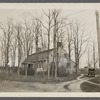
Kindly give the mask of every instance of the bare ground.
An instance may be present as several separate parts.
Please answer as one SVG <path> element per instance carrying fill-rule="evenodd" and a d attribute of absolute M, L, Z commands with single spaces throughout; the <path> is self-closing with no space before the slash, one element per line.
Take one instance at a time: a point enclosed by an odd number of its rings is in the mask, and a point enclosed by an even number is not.
<path fill-rule="evenodd" d="M 95 77 L 89 78 L 90 77 L 80 78 L 83 76 L 81 75 L 82 76 L 78 77 L 76 81 L 71 82 L 67 84 L 66 85 L 66 86 L 69 90 L 69 92 L 83 92 L 80 87 L 80 86 L 83 82 L 87 82 L 93 84 L 93 85 L 97 85 L 98 87 L 99 84 L 92 82 L 89 81 L 89 80 L 94 78 Z M 97 76 L 96 75 L 96 77 L 97 77 Z"/>
<path fill-rule="evenodd" d="M 0 92 L 82 92 L 82 90 L 80 88 L 80 84 L 89 80 L 90 79 L 92 78 L 81 78 L 83 79 L 79 78 L 83 76 L 82 75 L 78 77 L 77 80 L 70 81 L 68 82 L 54 83 L 50 83 L 44 84 L 37 82 L 19 82 L 9 81 L 1 80 L 0 83 Z M 67 88 L 64 88 L 65 85 Z"/>

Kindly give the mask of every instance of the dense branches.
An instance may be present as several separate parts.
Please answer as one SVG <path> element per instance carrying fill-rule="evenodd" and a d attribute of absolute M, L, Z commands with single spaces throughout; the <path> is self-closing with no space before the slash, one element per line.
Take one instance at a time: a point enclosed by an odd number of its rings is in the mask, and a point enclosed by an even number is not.
<path fill-rule="evenodd" d="M 49 54 L 49 50 L 52 48 L 54 48 L 53 57 L 53 61 L 57 61 L 55 64 L 55 73 L 53 76 L 53 71 L 52 74 L 53 77 L 54 75 L 57 80 L 57 71 L 59 62 L 58 59 L 58 48 L 57 43 L 60 42 L 61 42 L 63 48 L 66 47 L 68 47 L 64 49 L 66 49 L 69 57 L 69 62 L 70 64 L 70 59 L 72 59 L 72 51 L 75 58 L 76 70 L 78 73 L 80 59 L 83 55 L 87 49 L 88 44 L 87 40 L 88 40 L 84 27 L 80 23 L 76 22 L 69 22 L 71 21 L 67 20 L 67 16 L 65 17 L 62 16 L 62 11 L 58 9 L 59 10 L 55 9 L 51 10 L 47 10 L 49 11 L 42 10 L 42 18 L 38 16 L 34 17 L 35 16 L 29 17 L 25 17 L 20 21 L 18 21 L 14 22 L 14 21 L 9 19 L 6 24 L 1 24 L 0 27 L 1 32 L 2 30 L 1 45 L 1 51 L 2 65 L 6 66 L 4 67 L 8 66 L 8 65 L 10 61 L 8 60 L 11 60 L 11 66 L 15 66 L 16 60 L 18 57 L 18 62 L 17 60 L 18 65 L 18 69 L 20 68 L 23 61 L 26 58 L 34 52 L 36 52 L 36 60 L 38 60 L 38 56 L 37 53 L 40 46 L 42 51 L 46 49 L 48 50 L 47 57 L 47 65 L 48 79 L 50 79 L 50 64 L 49 59 L 50 61 Z M 35 70 L 37 70 L 38 65 L 36 64 Z M 18 76 L 19 74 L 19 69 L 18 71 Z M 70 69 L 71 67 L 69 63 Z M 46 48 L 43 47 L 45 46 Z M 48 42 L 45 42 L 46 41 Z M 26 73 L 27 75 L 27 72 Z"/>

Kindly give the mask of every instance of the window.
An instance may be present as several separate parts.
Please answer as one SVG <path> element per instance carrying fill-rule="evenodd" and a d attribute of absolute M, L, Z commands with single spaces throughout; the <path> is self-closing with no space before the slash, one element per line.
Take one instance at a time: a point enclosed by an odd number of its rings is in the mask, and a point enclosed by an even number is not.
<path fill-rule="evenodd" d="M 69 63 L 67 63 L 66 68 L 68 68 L 69 67 Z"/>
<path fill-rule="evenodd" d="M 67 63 L 67 67 L 68 66 L 71 64 Z"/>

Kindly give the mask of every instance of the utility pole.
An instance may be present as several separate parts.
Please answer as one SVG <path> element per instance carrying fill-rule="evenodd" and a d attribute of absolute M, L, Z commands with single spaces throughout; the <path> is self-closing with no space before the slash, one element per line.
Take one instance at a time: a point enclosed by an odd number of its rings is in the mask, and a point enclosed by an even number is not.
<path fill-rule="evenodd" d="M 96 21 L 97 33 L 98 45 L 98 49 L 99 61 L 99 90 L 100 88 L 100 34 L 99 21 L 99 15 L 98 11 L 95 11 L 96 17 Z"/>

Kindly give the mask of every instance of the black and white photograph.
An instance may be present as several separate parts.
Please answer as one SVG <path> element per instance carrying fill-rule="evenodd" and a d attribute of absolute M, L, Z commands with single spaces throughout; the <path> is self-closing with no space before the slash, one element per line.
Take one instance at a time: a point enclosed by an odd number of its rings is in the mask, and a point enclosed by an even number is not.
<path fill-rule="evenodd" d="M 26 93 L 24 92 L 33 93 L 62 93 L 91 93 L 100 93 L 100 4 L 94 4 L 96 3 L 89 4 L 85 4 L 81 3 L 77 4 L 70 3 L 72 4 L 52 4 L 34 4 L 0 4 L 0 92 L 8 93 L 9 92 L 13 92 Z"/>

